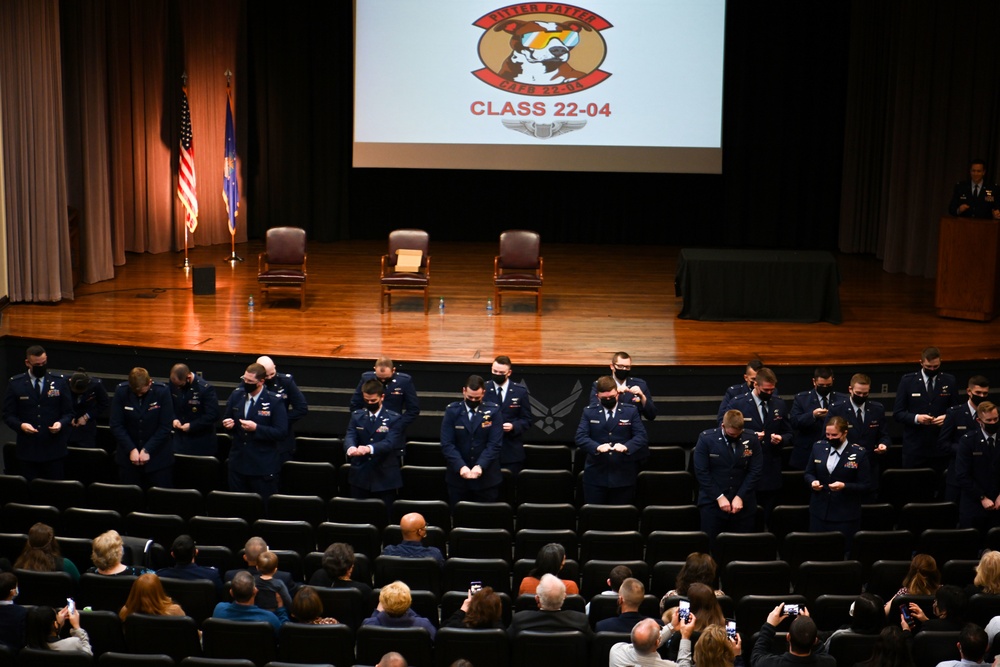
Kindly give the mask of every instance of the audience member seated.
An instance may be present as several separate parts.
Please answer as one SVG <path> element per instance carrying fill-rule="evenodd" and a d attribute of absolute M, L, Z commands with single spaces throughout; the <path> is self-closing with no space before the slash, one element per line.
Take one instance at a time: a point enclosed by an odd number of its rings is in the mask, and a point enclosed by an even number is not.
<path fill-rule="evenodd" d="M 139 613 L 153 615 L 180 616 L 185 615 L 185 611 L 166 594 L 159 577 L 155 574 L 148 573 L 139 576 L 133 584 L 125 604 L 119 612 L 119 616 L 123 620 L 132 613 Z"/>
<path fill-rule="evenodd" d="M 675 588 L 667 592 L 661 600 L 660 606 L 661 612 L 666 610 L 665 604 L 668 598 L 679 596 L 687 596 L 689 586 L 694 583 L 700 583 L 713 588 L 715 596 L 723 596 L 724 592 L 714 588 L 717 576 L 717 565 L 712 556 L 706 553 L 693 552 L 687 557 L 684 564 L 678 574 L 675 583 Z"/>
<path fill-rule="evenodd" d="M 645 590 L 643 584 L 635 578 L 627 578 L 621 584 L 618 595 L 619 615 L 615 617 L 603 619 L 597 623 L 595 628 L 597 632 L 606 631 L 627 633 L 631 632 L 636 623 L 649 617 L 639 613 L 639 608 L 645 596 Z"/>
<path fill-rule="evenodd" d="M 966 599 L 964 592 L 959 587 L 952 585 L 943 585 L 935 591 L 932 612 L 935 617 L 929 619 L 917 603 L 910 603 L 909 610 L 911 615 L 915 621 L 915 628 L 911 628 L 916 633 L 927 630 L 936 631 L 959 631 L 963 628 Z"/>
<path fill-rule="evenodd" d="M 27 608 L 16 603 L 15 600 L 19 592 L 17 578 L 13 573 L 3 572 L 0 576 L 0 642 L 16 653 L 25 645 L 24 631 Z"/>
<path fill-rule="evenodd" d="M 866 592 L 857 597 L 849 609 L 850 622 L 832 633 L 828 636 L 824 645 L 828 652 L 833 636 L 847 632 L 868 635 L 878 635 L 886 623 L 886 617 L 882 600 L 879 596 Z"/>
<path fill-rule="evenodd" d="M 725 628 L 719 625 L 711 625 L 704 630 L 694 647 L 694 663 L 700 667 L 733 667 L 737 665 L 743 666 L 742 651 L 742 641 L 738 632 L 734 640 L 730 639 Z"/>
<path fill-rule="evenodd" d="M 396 652 L 390 652 L 383 655 L 376 667 L 408 667 L 408 664 L 405 658 L 400 654 Z"/>
<path fill-rule="evenodd" d="M 289 615 L 279 596 L 276 596 L 277 606 L 273 612 L 256 606 L 255 601 L 257 593 L 253 575 L 246 571 L 239 571 L 233 576 L 230 592 L 233 598 L 234 602 L 221 602 L 216 605 L 213 614 L 213 618 L 240 621 L 264 621 L 270 623 L 274 629 L 276 636 L 282 624 L 289 622 Z"/>
<path fill-rule="evenodd" d="M 80 652 L 92 655 L 92 650 L 87 632 L 80 627 L 80 618 L 79 611 L 74 609 L 72 614 L 67 606 L 57 612 L 53 608 L 46 606 L 35 606 L 28 611 L 26 619 L 25 633 L 26 645 L 31 648 L 75 652 Z M 59 632 L 68 619 L 71 626 L 70 637 L 59 639 Z"/>
<path fill-rule="evenodd" d="M 27 541 L 22 552 L 14 564 L 14 568 L 43 572 L 63 571 L 68 573 L 76 583 L 79 579 L 80 574 L 76 566 L 68 559 L 62 558 L 58 543 L 51 527 L 42 523 L 36 523 L 30 528 Z"/>
<path fill-rule="evenodd" d="M 681 636 L 679 660 L 677 663 L 661 658 L 657 652 L 658 647 L 663 645 L 671 636 L 673 629 L 669 626 L 662 627 L 653 619 L 645 619 L 636 624 L 631 631 L 631 643 L 620 642 L 612 646 L 609 653 L 609 667 L 691 667 L 691 636 L 695 620 L 692 614 L 686 623 L 677 628 Z"/>
<path fill-rule="evenodd" d="M 198 552 L 193 538 L 188 535 L 180 535 L 175 539 L 171 548 L 171 555 L 176 563 L 172 566 L 160 569 L 156 574 L 160 577 L 188 580 L 210 580 L 216 587 L 217 592 L 220 596 L 223 591 L 223 584 L 218 570 L 213 567 L 202 566 L 195 563 Z"/>
<path fill-rule="evenodd" d="M 258 557 L 257 564 L 258 574 L 254 577 L 256 586 L 258 590 L 257 605 L 264 609 L 272 610 L 276 608 L 275 595 L 280 596 L 284 607 L 291 607 L 292 599 L 287 588 L 283 582 L 275 576 L 278 571 L 278 557 L 274 552 L 266 551 Z"/>
<path fill-rule="evenodd" d="M 412 558 L 434 557 L 443 568 L 444 562 L 444 557 L 438 548 L 424 546 L 421 541 L 426 535 L 426 522 L 423 516 L 418 513 L 410 513 L 403 516 L 399 522 L 403 540 L 400 544 L 387 546 L 382 550 L 382 555 Z"/>
<path fill-rule="evenodd" d="M 308 582 L 312 586 L 339 588 L 354 588 L 360 591 L 366 600 L 372 589 L 367 583 L 351 580 L 355 564 L 355 554 L 352 547 L 345 543 L 332 543 L 324 552 L 321 563 L 321 569 L 315 571 Z"/>
<path fill-rule="evenodd" d="M 334 617 L 323 617 L 323 603 L 315 589 L 309 586 L 302 586 L 296 594 L 293 602 L 291 615 L 294 622 L 306 624 L 329 625 L 339 624 Z"/>
<path fill-rule="evenodd" d="M 872 656 L 869 660 L 859 663 L 856 667 L 915 667 L 908 631 L 904 631 L 899 625 L 893 624 L 883 628 L 874 644 Z"/>
<path fill-rule="evenodd" d="M 443 625 L 445 627 L 483 629 L 496 628 L 503 628 L 502 617 L 502 603 L 500 598 L 491 587 L 487 586 L 474 593 L 470 590 L 466 599 L 462 604 Z"/>
<path fill-rule="evenodd" d="M 436 634 L 436 629 L 430 620 L 417 614 L 410 608 L 412 601 L 410 589 L 406 584 L 400 581 L 395 581 L 383 587 L 380 592 L 378 606 L 369 618 L 363 620 L 362 625 L 372 625 L 393 628 L 402 628 L 417 627 L 426 629 L 433 641 Z"/>
<path fill-rule="evenodd" d="M 124 552 L 124 543 L 119 533 L 114 530 L 110 530 L 93 539 L 91 559 L 94 564 L 87 572 L 108 576 L 138 576 L 153 572 L 149 569 L 138 566 L 125 565 L 121 562 Z"/>
<path fill-rule="evenodd" d="M 912 558 L 909 570 L 902 583 L 902 587 L 896 593 L 885 605 L 885 612 L 888 617 L 895 618 L 896 612 L 891 612 L 896 597 L 902 595 L 934 595 L 941 584 L 941 574 L 933 557 L 926 554 L 916 554 Z"/>
<path fill-rule="evenodd" d="M 690 611 L 696 616 L 692 637 L 692 643 L 697 645 L 701 632 L 710 625 L 726 626 L 726 619 L 716 596 L 710 586 L 700 583 L 691 583 L 688 588 L 687 597 L 690 603 Z M 679 656 L 680 638 L 674 634 L 668 641 L 665 651 L 666 658 L 677 660 Z M 676 627 L 678 623 L 678 609 L 674 607 L 664 613 L 663 620 Z"/>
<path fill-rule="evenodd" d="M 979 563 L 976 568 L 976 575 L 972 586 L 966 589 L 966 596 L 970 597 L 975 594 L 1000 595 L 1000 552 L 987 550 L 982 555 Z"/>
<path fill-rule="evenodd" d="M 541 548 L 536 557 L 535 566 L 522 581 L 519 588 L 518 595 L 534 594 L 541 578 L 547 573 L 557 577 L 561 572 L 566 560 L 565 548 L 559 543 L 549 543 Z M 562 582 L 566 590 L 566 594 L 579 595 L 579 585 L 574 581 L 562 579 Z"/>
<path fill-rule="evenodd" d="M 258 573 L 257 560 L 261 554 L 268 550 L 266 542 L 261 537 L 253 536 L 246 542 L 244 550 L 243 558 L 246 563 L 246 567 L 227 571 L 224 578 L 224 582 L 230 582 L 239 571 L 248 571 L 252 576 L 256 577 Z M 289 572 L 278 570 L 274 577 L 284 583 L 290 595 L 294 596 L 298 586 Z"/>
<path fill-rule="evenodd" d="M 751 663 L 752 667 L 837 667 L 837 662 L 832 656 L 828 655 L 822 645 L 817 644 L 817 629 L 815 623 L 808 615 L 808 611 L 804 606 L 800 608 L 800 613 L 791 623 L 788 634 L 788 651 L 782 654 L 772 654 L 771 650 L 778 625 L 789 616 L 783 611 L 785 606 L 783 602 L 774 608 L 761 628 L 752 652 Z"/>
<path fill-rule="evenodd" d="M 545 573 L 536 587 L 536 599 L 539 610 L 528 610 L 515 613 L 508 631 L 512 638 L 522 631 L 554 632 L 576 630 L 590 637 L 593 633 L 586 615 L 581 612 L 562 609 L 567 593 L 566 584 L 552 573 Z"/>
<path fill-rule="evenodd" d="M 626 579 L 632 577 L 632 572 L 629 567 L 622 565 L 613 567 L 609 574 L 609 577 L 606 582 L 609 588 L 598 595 L 605 596 L 618 596 L 621 584 Z M 585 613 L 589 615 L 591 602 L 587 601 L 585 608 Z"/>
<path fill-rule="evenodd" d="M 961 629 L 958 645 L 961 660 L 948 660 L 939 662 L 936 667 L 970 667 L 974 665 L 983 665 L 989 644 L 987 633 L 979 626 L 969 622 Z"/>

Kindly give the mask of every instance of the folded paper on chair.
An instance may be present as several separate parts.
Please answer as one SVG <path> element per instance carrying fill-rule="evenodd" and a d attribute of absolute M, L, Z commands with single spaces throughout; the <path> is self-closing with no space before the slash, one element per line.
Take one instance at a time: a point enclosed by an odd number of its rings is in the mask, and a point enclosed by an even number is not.
<path fill-rule="evenodd" d="M 397 261 L 395 269 L 398 272 L 417 272 L 420 268 L 422 257 L 422 250 L 414 249 L 397 249 Z"/>

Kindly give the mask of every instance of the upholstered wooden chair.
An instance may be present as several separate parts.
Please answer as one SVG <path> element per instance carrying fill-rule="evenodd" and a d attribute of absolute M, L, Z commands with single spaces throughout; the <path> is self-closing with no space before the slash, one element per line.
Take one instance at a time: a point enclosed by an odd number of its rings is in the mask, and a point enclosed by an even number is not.
<path fill-rule="evenodd" d="M 274 227 L 266 232 L 265 251 L 258 256 L 258 280 L 262 294 L 266 299 L 272 290 L 294 290 L 300 294 L 300 308 L 305 309 L 307 276 L 306 265 L 306 233 L 304 229 L 295 227 Z"/>
<path fill-rule="evenodd" d="M 543 279 L 543 259 L 540 255 L 540 234 L 525 230 L 507 230 L 500 235 L 500 254 L 494 258 L 494 284 L 495 288 L 494 301 L 497 313 L 501 312 L 503 291 L 513 291 L 534 294 L 536 299 L 536 313 L 541 313 L 541 299 Z"/>
<path fill-rule="evenodd" d="M 381 289 L 380 312 L 384 312 L 385 306 L 391 307 L 392 293 L 396 291 L 419 291 L 423 293 L 425 314 L 429 310 L 429 275 L 430 271 L 429 236 L 426 231 L 415 229 L 399 229 L 391 232 L 389 236 L 388 253 L 381 258 L 381 274 L 380 279 Z M 421 252 L 419 268 L 415 271 L 400 271 L 397 266 L 399 250 L 417 250 Z"/>

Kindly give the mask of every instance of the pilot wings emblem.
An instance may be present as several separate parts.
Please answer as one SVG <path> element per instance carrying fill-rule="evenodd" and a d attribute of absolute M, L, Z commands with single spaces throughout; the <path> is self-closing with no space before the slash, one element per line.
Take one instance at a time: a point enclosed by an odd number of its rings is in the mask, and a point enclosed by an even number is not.
<path fill-rule="evenodd" d="M 509 120 L 502 120 L 503 125 L 509 129 L 514 130 L 535 138 L 544 140 L 584 128 L 587 124 L 587 120 L 581 120 L 563 121 L 552 123 L 538 123 L 528 120 Z"/>
<path fill-rule="evenodd" d="M 529 394 L 530 403 L 534 415 L 539 418 L 533 424 L 549 435 L 560 428 L 565 424 L 560 420 L 569 414 L 583 392 L 582 384 L 577 380 L 569 396 L 550 408 L 538 401 L 534 396 Z"/>

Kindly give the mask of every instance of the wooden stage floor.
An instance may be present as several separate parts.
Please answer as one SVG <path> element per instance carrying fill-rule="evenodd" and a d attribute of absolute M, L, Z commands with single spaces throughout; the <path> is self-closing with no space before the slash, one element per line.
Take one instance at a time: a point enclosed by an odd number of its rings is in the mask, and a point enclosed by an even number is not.
<path fill-rule="evenodd" d="M 184 254 L 130 255 L 113 280 L 77 287 L 75 300 L 52 305 L 13 304 L 4 310 L 0 335 L 129 347 L 328 358 L 372 359 L 384 353 L 397 359 L 443 363 L 479 362 L 506 353 L 517 364 L 591 365 L 609 359 L 614 350 L 629 350 L 636 366 L 737 366 L 756 354 L 772 365 L 916 362 L 923 346 L 938 345 L 946 361 L 1000 359 L 1000 321 L 980 323 L 943 319 L 934 314 L 934 280 L 887 274 L 872 257 L 840 255 L 842 325 L 744 322 L 705 322 L 677 319 L 682 301 L 674 296 L 674 277 L 678 248 L 630 246 L 542 245 L 545 262 L 543 313 L 536 316 L 532 297 L 509 297 L 504 313 L 488 318 L 485 306 L 492 293 L 492 267 L 496 244 L 432 243 L 432 310 L 425 316 L 419 297 L 396 297 L 392 311 L 379 314 L 379 258 L 385 242 L 356 241 L 309 245 L 309 291 L 305 311 L 292 300 L 265 305 L 256 290 L 257 255 L 262 243 L 239 244 L 236 252 L 247 260 L 233 267 L 221 260 L 229 255 L 229 246 L 198 247 L 190 252 L 191 265 L 213 264 L 216 269 L 216 295 L 193 296 L 189 273 L 180 268 Z M 257 302 L 255 312 L 249 314 L 246 301 L 253 293 Z M 443 316 L 436 307 L 441 296 L 447 304 Z M 974 273 L 970 273 L 970 288 L 975 288 Z"/>

